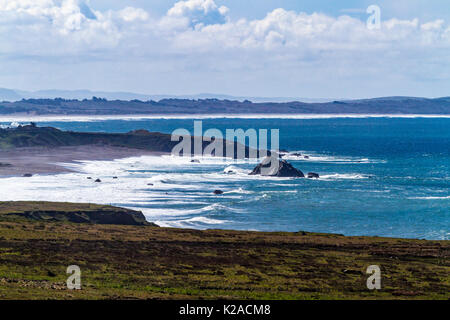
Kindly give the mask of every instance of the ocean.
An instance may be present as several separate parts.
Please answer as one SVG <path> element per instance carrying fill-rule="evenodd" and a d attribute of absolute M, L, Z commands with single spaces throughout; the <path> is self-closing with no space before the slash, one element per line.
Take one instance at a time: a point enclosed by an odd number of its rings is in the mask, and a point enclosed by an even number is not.
<path fill-rule="evenodd" d="M 162 226 L 203 229 L 226 229 L 272 231 L 303 231 L 334 233 L 356 236 L 377 236 L 450 240 L 450 118 L 392 117 L 329 118 L 320 117 L 305 119 L 273 118 L 267 119 L 232 118 L 202 118 L 203 129 L 216 128 L 224 132 L 228 129 L 280 129 L 280 148 L 289 150 L 288 161 L 303 172 L 318 172 L 321 179 L 273 178 L 247 175 L 258 162 L 215 158 L 200 159 L 200 163 L 192 163 L 186 158 L 144 156 L 110 161 L 81 161 L 74 164 L 65 164 L 80 172 L 54 175 L 37 175 L 28 179 L 14 177 L 0 179 L 1 200 L 41 200 L 103 203 L 141 210 L 149 220 Z M 65 130 L 97 132 L 126 132 L 137 129 L 170 133 L 179 127 L 193 131 L 194 119 L 155 119 L 102 119 L 53 121 L 47 118 L 36 123 L 41 126 L 52 126 Z M 102 179 L 102 184 L 89 183 L 88 176 Z M 221 196 L 212 193 L 217 189 L 225 191 Z"/>

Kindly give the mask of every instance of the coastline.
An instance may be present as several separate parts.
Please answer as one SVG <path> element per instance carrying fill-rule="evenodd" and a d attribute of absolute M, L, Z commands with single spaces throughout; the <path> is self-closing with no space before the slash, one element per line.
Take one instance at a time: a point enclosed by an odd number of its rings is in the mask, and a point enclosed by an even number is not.
<path fill-rule="evenodd" d="M 316 196 L 329 195 L 330 203 L 341 203 L 342 196 L 333 191 L 335 186 L 343 186 L 349 200 L 358 195 L 368 199 L 394 199 L 390 193 L 373 173 L 365 174 L 363 163 L 386 163 L 383 158 L 352 158 L 348 170 L 318 170 L 321 179 L 292 181 L 260 181 L 268 178 L 248 176 L 252 165 L 244 163 L 234 166 L 207 160 L 196 163 L 188 160 L 180 161 L 167 157 L 138 156 L 151 152 L 134 149 L 124 154 L 123 147 L 146 148 L 155 151 L 170 151 L 170 139 L 167 135 L 138 130 L 121 133 L 79 133 L 31 126 L 3 130 L 3 146 L 45 145 L 44 148 L 28 149 L 28 156 L 24 158 L 23 149 L 17 149 L 15 155 L 11 149 L 2 163 L 16 163 L 16 172 L 9 166 L 2 166 L 7 175 L 17 175 L 3 181 L 2 193 L 4 200 L 39 200 L 64 201 L 113 204 L 133 209 L 142 208 L 149 221 L 154 221 L 161 226 L 202 229 L 226 227 L 230 229 L 271 231 L 275 230 L 294 231 L 301 229 L 319 232 L 332 232 L 350 235 L 395 236 L 407 238 L 448 239 L 445 210 L 446 202 L 439 200 L 410 200 L 414 197 L 441 196 L 441 193 L 408 192 L 404 196 L 406 203 L 418 219 L 418 224 L 413 228 L 404 228 L 404 222 L 412 216 L 398 215 L 390 219 L 389 211 L 379 205 L 379 214 L 366 217 L 363 210 L 350 201 L 344 206 L 355 215 L 341 214 L 317 205 Z M 423 223 L 422 217 L 430 205 L 444 209 L 441 220 L 438 215 Z M 316 160 L 308 151 L 300 151 L 309 158 L 296 164 L 299 169 L 310 171 Z M 120 154 L 104 156 L 108 153 L 98 148 L 108 143 L 123 146 L 113 149 Z M 64 143 L 71 146 L 77 143 L 90 143 L 91 147 L 56 147 Z M 33 172 L 44 173 L 29 179 L 21 176 Z M 363 187 L 364 194 L 354 192 L 354 186 Z M 325 218 L 329 219 L 319 227 L 317 220 Z M 83 149 L 82 155 L 74 156 L 74 150 Z M 338 155 L 331 160 L 338 162 L 342 160 Z M 275 208 L 266 208 L 268 204 L 276 204 Z M 377 226 L 368 228 L 366 221 Z M 325 192 L 314 193 L 317 187 Z M 304 212 L 297 213 L 298 208 L 305 208 Z M 59 172 L 73 172 L 69 174 L 56 174 Z M 118 161 L 108 160 L 127 157 Z"/>
<path fill-rule="evenodd" d="M 82 145 L 80 146 L 67 146 L 47 148 L 45 147 L 33 147 L 17 148 L 5 150 L 0 150 L 0 163 L 5 165 L 0 166 L 0 177 L 22 176 L 25 174 L 54 174 L 75 172 L 62 164 L 67 163 L 74 163 L 78 161 L 100 160 L 112 160 L 144 155 L 159 156 L 167 153 L 150 151 L 139 149 L 98 145 Z"/>
<path fill-rule="evenodd" d="M 320 119 L 347 118 L 438 118 L 450 118 L 450 114 L 355 114 L 310 114 L 306 113 L 302 114 L 286 114 L 264 113 L 247 114 L 243 113 L 235 114 L 218 114 L 146 114 L 138 115 L 134 114 L 112 115 L 59 115 L 30 115 L 26 114 L 8 115 L 0 115 L 0 122 L 76 122 L 114 120 L 135 120 L 158 119 L 216 119 L 220 118 L 231 119 Z"/>

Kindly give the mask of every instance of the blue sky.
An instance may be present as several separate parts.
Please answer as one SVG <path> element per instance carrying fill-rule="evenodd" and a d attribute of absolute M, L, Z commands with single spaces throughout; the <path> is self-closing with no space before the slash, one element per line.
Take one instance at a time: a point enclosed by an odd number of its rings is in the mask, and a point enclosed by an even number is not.
<path fill-rule="evenodd" d="M 437 97 L 450 95 L 450 7 L 447 0 L 422 1 L 418 0 L 375 1 L 331 0 L 300 1 L 288 0 L 186 0 L 182 1 L 144 0 L 127 1 L 123 0 L 0 0 L 0 87 L 28 90 L 53 89 L 85 89 L 109 91 L 127 91 L 151 94 L 181 94 L 214 93 L 246 96 L 332 98 L 355 98 L 400 95 Z M 374 3 L 381 8 L 381 27 L 370 31 L 366 25 L 367 17 L 366 8 Z"/>
<path fill-rule="evenodd" d="M 405 18 L 417 17 L 423 19 L 450 18 L 450 6 L 447 0 L 433 0 L 429 1 L 405 0 L 385 0 L 381 1 L 367 0 L 221 0 L 217 0 L 217 4 L 224 5 L 230 8 L 230 15 L 234 18 L 238 18 L 245 17 L 253 19 L 263 18 L 269 12 L 277 8 L 284 8 L 287 10 L 301 11 L 309 13 L 320 12 L 334 16 L 338 16 L 344 13 L 350 13 L 345 9 L 359 9 L 363 11 L 371 4 L 378 4 L 383 10 L 383 15 L 388 19 L 395 17 L 404 19 Z M 156 15 L 162 15 L 173 5 L 173 1 L 161 0 L 136 0 L 132 1 L 118 0 L 113 1 L 107 0 L 91 0 L 90 2 L 93 7 L 104 10 L 113 8 L 118 9 L 131 4 L 136 7 L 140 7 L 152 12 Z"/>

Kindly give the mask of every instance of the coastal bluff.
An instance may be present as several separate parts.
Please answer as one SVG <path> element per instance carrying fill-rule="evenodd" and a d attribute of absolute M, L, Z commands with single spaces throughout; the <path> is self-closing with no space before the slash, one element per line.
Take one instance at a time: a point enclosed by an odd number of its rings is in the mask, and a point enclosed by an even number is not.
<path fill-rule="evenodd" d="M 65 131 L 52 127 L 40 127 L 33 123 L 26 125 L 21 125 L 15 128 L 8 128 L 0 129 L 0 150 L 10 150 L 16 148 L 34 148 L 38 147 L 43 148 L 73 147 L 82 146 L 104 146 L 118 148 L 124 148 L 162 153 L 170 153 L 180 141 L 172 141 L 172 135 L 158 132 L 152 132 L 142 129 L 135 130 L 125 133 L 84 132 Z M 243 147 L 244 151 L 245 157 L 251 157 L 252 153 L 250 148 L 237 142 L 232 142 L 234 149 L 234 156 L 236 157 L 238 147 Z M 195 147 L 195 137 L 191 136 L 191 155 L 197 154 Z M 228 142 L 224 140 L 222 154 L 227 154 L 227 146 Z M 211 142 L 203 140 L 201 151 L 203 151 Z"/>
<path fill-rule="evenodd" d="M 101 224 L 140 226 L 156 226 L 155 224 L 147 222 L 142 212 L 128 209 L 111 206 L 90 204 L 67 203 L 45 202 L 34 202 L 19 201 L 15 202 L 0 202 L 0 218 L 11 219 L 15 219 L 20 218 L 38 221 L 53 222 L 65 222 L 78 223 Z"/>

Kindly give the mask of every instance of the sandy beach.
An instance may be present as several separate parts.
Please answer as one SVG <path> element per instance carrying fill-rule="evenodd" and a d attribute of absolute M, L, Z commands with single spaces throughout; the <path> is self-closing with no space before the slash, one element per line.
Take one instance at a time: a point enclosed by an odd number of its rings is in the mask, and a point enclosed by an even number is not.
<path fill-rule="evenodd" d="M 27 174 L 50 174 L 68 172 L 72 170 L 61 165 L 63 163 L 69 163 L 84 160 L 111 160 L 144 155 L 162 155 L 163 153 L 130 148 L 92 145 L 85 145 L 83 146 L 74 146 L 50 148 L 35 147 L 25 148 L 17 148 L 9 150 L 0 150 L 0 176 L 15 176 Z"/>

